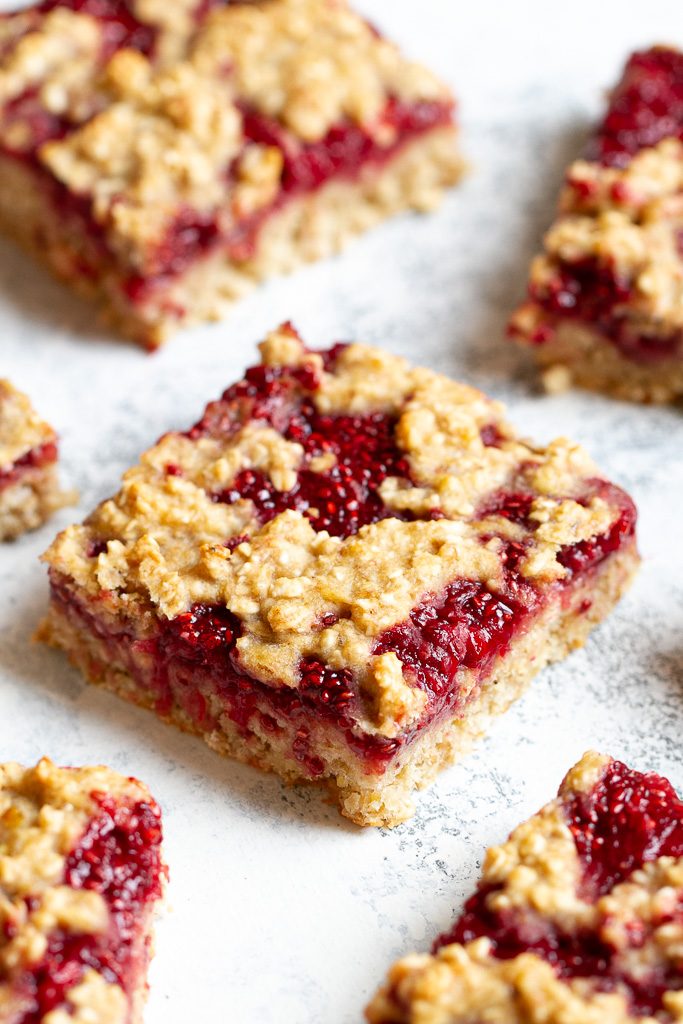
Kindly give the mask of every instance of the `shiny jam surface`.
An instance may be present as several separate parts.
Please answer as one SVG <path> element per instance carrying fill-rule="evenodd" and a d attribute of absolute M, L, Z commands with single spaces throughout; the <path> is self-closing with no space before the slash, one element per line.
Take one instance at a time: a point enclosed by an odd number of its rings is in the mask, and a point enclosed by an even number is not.
<path fill-rule="evenodd" d="M 443 594 L 428 598 L 412 611 L 408 620 L 385 631 L 379 638 L 373 650 L 374 654 L 395 653 L 412 679 L 429 694 L 432 711 L 457 708 L 463 697 L 453 684 L 460 669 L 469 669 L 479 677 L 485 675 L 495 658 L 506 654 L 513 636 L 540 604 L 540 594 L 516 573 L 507 571 L 503 591 L 494 594 L 483 584 L 477 581 L 462 579 L 450 583 Z"/>
<path fill-rule="evenodd" d="M 666 137 L 683 138 L 683 52 L 663 47 L 654 47 L 648 50 L 634 53 L 628 62 L 621 80 L 611 97 L 608 112 L 590 144 L 587 155 L 589 159 L 598 160 L 607 165 L 621 167 L 626 166 L 633 155 L 643 148 L 653 146 Z"/>
<path fill-rule="evenodd" d="M 594 789 L 565 800 L 564 811 L 582 866 L 581 897 L 591 903 L 630 877 L 633 871 L 662 856 L 683 858 L 683 803 L 667 780 L 653 773 L 642 774 L 612 760 Z M 493 889 L 482 886 L 467 902 L 453 929 L 438 939 L 434 946 L 435 951 L 451 942 L 466 943 L 484 935 L 492 941 L 492 955 L 505 960 L 530 951 L 550 963 L 561 978 L 592 978 L 599 991 L 621 990 L 625 994 L 632 1013 L 641 1017 L 662 1012 L 662 995 L 668 990 L 683 988 L 683 974 L 672 967 L 657 966 L 633 976 L 621 969 L 614 949 L 595 931 L 563 932 L 551 921 L 531 912 L 490 911 L 487 900 Z M 656 926 L 673 921 L 683 924 L 683 893 L 674 909 L 663 914 Z M 646 936 L 643 929 L 634 928 L 631 938 L 633 947 L 641 946 Z"/>
<path fill-rule="evenodd" d="M 144 802 L 130 804 L 116 803 L 111 797 L 94 794 L 100 810 L 89 823 L 83 836 L 67 859 L 63 884 L 100 893 L 108 906 L 111 926 L 105 934 L 91 935 L 55 931 L 49 938 L 47 950 L 42 960 L 23 981 L 23 992 L 33 1005 L 15 1024 L 37 1024 L 50 1011 L 64 1005 L 70 989 L 80 982 L 86 969 L 92 968 L 101 973 L 106 981 L 120 985 L 128 994 L 133 992 L 146 968 L 149 951 L 140 940 L 148 924 L 145 919 L 149 906 L 160 898 L 165 870 L 161 860 L 160 847 L 162 836 L 160 813 L 156 804 Z"/>

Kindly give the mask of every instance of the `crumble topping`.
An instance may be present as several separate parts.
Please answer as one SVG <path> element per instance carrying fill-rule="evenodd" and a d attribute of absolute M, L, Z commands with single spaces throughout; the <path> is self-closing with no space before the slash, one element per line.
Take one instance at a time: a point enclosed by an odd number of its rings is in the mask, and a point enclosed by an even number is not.
<path fill-rule="evenodd" d="M 444 520 L 426 523 L 405 523 L 391 518 L 364 528 L 358 535 L 343 540 L 316 532 L 304 518 L 291 510 L 277 517 L 253 541 L 239 545 L 231 556 L 224 547 L 213 551 L 219 600 L 245 623 L 246 632 L 237 642 L 241 663 L 249 673 L 276 684 L 298 685 L 298 665 L 303 656 L 319 656 L 332 667 L 352 666 L 360 672 L 361 684 L 377 702 L 378 730 L 392 736 L 423 709 L 426 695 L 405 684 L 399 659 L 393 654 L 372 656 L 373 641 L 384 629 L 404 620 L 425 593 L 440 591 L 454 575 L 495 580 L 501 568 L 498 559 L 465 524 Z M 312 631 L 312 624 L 329 616 L 340 619 L 332 626 Z"/>
<path fill-rule="evenodd" d="M 68 1010 L 62 1009 L 53 1010 L 44 1017 L 42 1024 L 91 1024 L 95 1021 L 99 1024 L 124 1024 L 128 1019 L 128 1006 L 125 994 L 119 986 L 107 981 L 96 971 L 87 969 L 82 981 L 68 991 Z"/>
<path fill-rule="evenodd" d="M 18 15 L 3 21 L 5 35 L 11 38 L 17 29 L 19 38 L 5 55 L 0 70 L 0 102 L 6 103 L 32 88 L 40 87 L 40 96 L 48 110 L 61 113 L 68 108 L 67 98 L 75 86 L 83 88 L 96 71 L 102 39 L 101 27 L 97 20 L 86 14 L 78 13 L 67 8 L 56 7 L 42 18 L 37 24 L 24 34 L 32 19 L 30 11 L 26 16 Z"/>
<path fill-rule="evenodd" d="M 28 397 L 16 389 L 7 379 L 0 379 L 0 470 L 9 468 L 19 459 L 35 448 L 48 442 L 52 442 L 57 438 L 52 428 L 37 415 Z"/>
<path fill-rule="evenodd" d="M 530 578 L 545 579 L 562 578 L 566 571 L 555 556 L 568 544 L 576 544 L 606 532 L 614 520 L 614 513 L 602 498 L 592 498 L 586 506 L 571 500 L 559 501 L 547 498 L 537 498 L 532 503 L 528 517 L 539 524 L 534 534 L 534 547 L 522 565 L 522 573 Z"/>
<path fill-rule="evenodd" d="M 507 842 L 487 852 L 477 897 L 505 928 L 518 920 L 517 941 L 528 949 L 548 943 L 547 957 L 533 951 L 496 955 L 495 938 L 484 935 L 463 943 L 441 939 L 436 953 L 404 957 L 391 968 L 387 981 L 366 1011 L 369 1024 L 459 1024 L 480 1019 L 495 1024 L 653 1024 L 661 1018 L 633 1005 L 632 998 L 644 999 L 651 978 L 668 1020 L 683 1021 L 683 992 L 679 991 L 683 925 L 680 909 L 683 892 L 683 857 L 659 856 L 641 865 L 593 901 L 584 888 L 582 864 L 566 810 L 575 798 L 592 794 L 612 760 L 589 752 L 567 776 L 556 799 L 514 831 Z M 607 982 L 599 976 L 599 948 L 611 951 L 612 962 Z M 562 973 L 562 956 L 581 958 L 583 950 L 588 960 L 573 973 Z M 567 954 L 556 935 L 574 937 L 580 945 Z M 628 849 L 628 833 L 606 841 Z M 553 942 L 559 942 L 558 967 L 553 967 Z M 630 799 L 628 787 L 620 791 L 622 804 Z M 636 997 L 629 995 L 630 978 Z M 461 920 L 467 920 L 469 902 Z M 591 956 L 598 965 L 591 971 Z M 647 821 L 648 809 L 641 810 Z"/>
<path fill-rule="evenodd" d="M 383 143 L 391 141 L 391 128 L 379 120 L 389 95 L 412 100 L 449 99 L 444 86 L 426 69 L 401 57 L 395 46 L 377 34 L 363 18 L 351 11 L 344 0 L 281 0 L 277 3 L 240 4 L 228 5 L 210 13 L 193 46 L 193 61 L 215 73 L 229 67 L 241 99 L 271 117 L 277 118 L 306 143 L 321 140 L 335 123 L 348 118 L 381 135 Z"/>
<path fill-rule="evenodd" d="M 489 1024 L 655 1024 L 654 1019 L 630 1015 L 625 997 L 621 993 L 595 992 L 585 995 L 579 982 L 564 984 L 555 974 L 551 965 L 530 954 L 523 954 L 506 961 L 491 958 L 489 940 L 482 938 L 463 946 L 449 944 L 432 957 L 428 955 L 406 957 L 390 969 L 386 991 L 378 994 L 368 1009 L 367 1018 L 370 1024 L 463 1024 L 484 1019 Z M 665 996 L 666 1003 L 673 1013 L 675 1003 L 681 1006 L 680 993 Z"/>
<path fill-rule="evenodd" d="M 304 398 L 326 415 L 364 415 L 379 410 L 395 419 L 393 435 L 411 478 L 387 476 L 378 492 L 388 515 L 340 537 L 316 526 L 317 510 L 294 507 L 301 472 L 323 477 L 336 469 L 335 452 L 322 450 L 309 459 L 303 442 L 290 440 L 263 419 L 244 418 L 240 398 L 211 403 L 203 423 L 220 422 L 219 430 L 200 425 L 187 435 L 167 434 L 125 475 L 119 495 L 101 504 L 84 523 L 62 532 L 45 556 L 52 569 L 73 586 L 101 602 L 101 609 L 133 616 L 174 618 L 196 604 L 224 606 L 237 617 L 243 630 L 237 644 L 241 666 L 254 677 L 276 685 L 298 686 L 302 658 L 318 658 L 332 668 L 352 668 L 373 712 L 373 728 L 388 736 L 420 714 L 425 695 L 406 683 L 396 654 L 371 653 L 378 634 L 404 621 L 426 596 L 438 594 L 454 579 L 478 581 L 494 592 L 503 589 L 506 538 L 524 542 L 523 574 L 540 587 L 562 578 L 569 572 L 556 558 L 561 549 L 607 532 L 620 513 L 605 497 L 582 497 L 598 472 L 581 449 L 560 438 L 545 449 L 531 447 L 501 418 L 502 409 L 479 392 L 368 346 L 352 345 L 335 351 L 334 362 L 325 363 L 322 354 L 309 352 L 288 325 L 270 335 L 262 347 L 264 365 L 277 373 L 294 372 Z M 283 510 L 264 521 L 256 504 L 234 487 L 243 473 L 259 473 L 285 503 Z M 504 488 L 529 492 L 531 526 L 485 509 L 487 500 Z M 486 444 L 482 437 L 495 427 L 496 444 Z"/>
<path fill-rule="evenodd" d="M 112 104 L 65 140 L 48 143 L 41 148 L 41 160 L 72 192 L 91 195 L 94 218 L 106 228 L 110 244 L 131 263 L 142 258 L 149 247 L 159 242 L 184 206 L 199 211 L 213 209 L 226 199 L 230 186 L 227 168 L 242 146 L 241 120 L 226 83 L 199 75 L 188 62 L 155 73 L 146 57 L 131 50 L 123 50 L 114 56 L 107 69 L 107 83 L 112 93 Z"/>

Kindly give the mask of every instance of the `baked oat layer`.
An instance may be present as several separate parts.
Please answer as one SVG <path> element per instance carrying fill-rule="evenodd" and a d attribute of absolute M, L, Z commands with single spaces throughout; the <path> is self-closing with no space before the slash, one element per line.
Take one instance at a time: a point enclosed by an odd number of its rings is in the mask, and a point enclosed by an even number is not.
<path fill-rule="evenodd" d="M 677 400 L 683 393 L 683 255 L 680 242 L 683 225 L 683 53 L 662 47 L 633 55 L 613 96 L 606 117 L 590 144 L 586 157 L 570 166 L 560 200 L 557 219 L 545 237 L 544 248 L 531 267 L 528 301 L 517 310 L 510 323 L 511 335 L 532 350 L 543 371 L 544 384 L 550 391 L 576 384 L 635 401 L 666 402 Z"/>
<path fill-rule="evenodd" d="M 185 433 L 168 433 L 126 474 L 119 493 L 58 537 L 46 555 L 52 582 L 52 608 L 42 636 L 65 649 L 88 676 L 204 737 L 221 751 L 275 770 L 289 779 L 308 779 L 336 786 L 343 811 L 363 823 L 394 823 L 411 813 L 410 790 L 431 778 L 429 744 L 449 747 L 449 760 L 467 747 L 467 719 L 491 701 L 484 691 L 498 685 L 497 708 L 505 708 L 540 667 L 578 645 L 621 595 L 637 564 L 634 505 L 621 489 L 605 482 L 584 451 L 562 438 L 540 448 L 521 439 L 503 417 L 503 409 L 480 392 L 368 346 L 339 344 L 324 352 L 307 349 L 291 325 L 283 325 L 261 344 L 263 362 L 208 406 L 201 421 Z"/>
<path fill-rule="evenodd" d="M 57 436 L 52 428 L 38 416 L 26 395 L 14 388 L 8 380 L 0 379 L 0 541 L 14 539 L 22 533 L 42 525 L 54 511 L 74 501 L 75 493 L 62 491 L 59 485 L 56 466 L 58 457 Z"/>
<path fill-rule="evenodd" d="M 610 758 L 589 752 L 565 777 L 557 798 L 513 832 L 507 842 L 486 852 L 480 884 L 451 931 L 437 940 L 431 954 L 413 954 L 397 962 L 365 1013 L 370 1024 L 606 1024 L 658 1024 L 683 1020 L 683 804 L 669 783 L 653 773 L 641 774 Z"/>
<path fill-rule="evenodd" d="M 0 21 L 0 223 L 78 291 L 96 297 L 113 323 L 151 348 L 179 325 L 220 316 L 228 304 L 258 280 L 336 251 L 351 237 L 401 209 L 431 209 L 463 169 L 455 146 L 454 105 L 450 91 L 427 70 L 407 59 L 343 0 L 275 0 L 225 4 L 139 0 L 48 0 Z"/>
<path fill-rule="evenodd" d="M 9 763 L 0 766 L 0 1019 L 11 1024 L 139 1024 L 146 991 L 146 971 L 151 952 L 152 914 L 161 894 L 165 870 L 160 854 L 161 830 L 159 809 L 142 784 L 103 767 L 59 768 L 44 758 L 32 769 Z"/>

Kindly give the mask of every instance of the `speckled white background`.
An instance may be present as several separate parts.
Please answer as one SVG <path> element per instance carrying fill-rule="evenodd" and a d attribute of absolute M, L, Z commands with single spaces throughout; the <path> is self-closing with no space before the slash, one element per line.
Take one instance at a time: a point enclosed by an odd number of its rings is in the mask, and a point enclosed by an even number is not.
<path fill-rule="evenodd" d="M 451 81 L 462 101 L 463 143 L 473 168 L 467 182 L 429 219 L 401 218 L 355 244 L 343 257 L 266 286 L 237 307 L 230 321 L 179 336 L 154 358 L 96 332 L 90 311 L 37 271 L 9 245 L 0 245 L 0 375 L 11 375 L 62 433 L 63 478 L 81 490 L 82 502 L 38 532 L 0 550 L 0 757 L 31 762 L 45 752 L 61 763 L 103 762 L 146 779 L 164 808 L 171 878 L 168 909 L 159 925 L 147 1024 L 183 1024 L 189 1019 L 244 1024 L 357 1024 L 366 1000 L 396 955 L 427 947 L 434 935 L 447 926 L 477 874 L 483 851 L 553 793 L 566 769 L 591 746 L 665 773 L 683 789 L 683 547 L 681 529 L 683 419 L 680 410 L 639 408 L 588 395 L 539 398 L 524 360 L 501 339 L 504 320 L 523 291 L 527 263 L 549 218 L 563 167 L 576 152 L 628 50 L 656 41 L 683 42 L 680 0 L 547 2 L 364 0 L 359 5 L 379 24 Z M 36 559 L 58 529 L 116 488 L 117 477 L 163 430 L 192 424 L 205 404 L 254 361 L 256 342 L 268 328 L 289 317 L 315 345 L 341 338 L 367 339 L 478 385 L 507 402 L 514 422 L 538 439 L 565 433 L 584 442 L 609 475 L 633 493 L 641 511 L 642 570 L 633 590 L 585 649 L 542 675 L 475 753 L 422 796 L 415 819 L 394 831 L 362 831 L 342 821 L 314 791 L 285 791 L 276 779 L 225 761 L 144 713 L 86 686 L 59 654 L 30 645 L 29 638 L 46 605 L 46 575 Z"/>

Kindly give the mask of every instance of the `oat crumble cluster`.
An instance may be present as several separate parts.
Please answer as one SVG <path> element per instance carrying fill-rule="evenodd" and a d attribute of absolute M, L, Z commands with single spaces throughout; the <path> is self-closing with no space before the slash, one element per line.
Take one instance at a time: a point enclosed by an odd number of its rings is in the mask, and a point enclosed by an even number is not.
<path fill-rule="evenodd" d="M 683 54 L 660 46 L 632 56 L 613 95 L 607 115 L 591 143 L 586 157 L 570 166 L 560 200 L 557 219 L 545 237 L 543 252 L 532 263 L 528 300 L 516 313 L 510 325 L 511 335 L 532 349 L 543 370 L 547 390 L 559 390 L 574 382 L 638 401 L 668 402 L 683 395 L 683 255 L 681 250 L 683 162 Z"/>
<path fill-rule="evenodd" d="M 667 781 L 652 773 L 641 774 L 608 757 L 589 753 L 568 773 L 555 800 L 514 831 L 507 842 L 486 852 L 480 884 L 450 932 L 438 939 L 431 954 L 415 954 L 398 961 L 366 1011 L 369 1024 L 469 1024 L 485 1020 L 489 1024 L 652 1024 L 683 1021 L 683 803 Z"/>
<path fill-rule="evenodd" d="M 161 828 L 159 810 L 144 786 L 102 767 L 61 769 L 45 758 L 29 770 L 11 762 L 0 766 L 0 1019 L 17 1024 L 138 1024 L 145 995 L 153 910 L 160 897 L 165 870 L 160 854 Z"/>
<path fill-rule="evenodd" d="M 39 527 L 58 509 L 73 502 L 76 494 L 60 490 L 57 474 L 58 445 L 55 431 L 37 415 L 28 397 L 16 389 L 7 379 L 0 379 L 0 541 L 14 539 L 24 532 Z"/>
<path fill-rule="evenodd" d="M 403 58 L 398 50 L 342 0 L 264 0 L 252 3 L 189 3 L 185 0 L 47 0 L 0 19 L 0 222 L 71 285 L 96 297 L 123 331 L 151 347 L 181 324 L 220 316 L 225 306 L 257 280 L 336 250 L 351 236 L 401 208 L 433 208 L 444 188 L 459 177 L 451 94 L 429 71 Z"/>
<path fill-rule="evenodd" d="M 307 349 L 292 327 L 284 324 L 261 345 L 263 362 L 207 408 L 202 420 L 186 433 L 168 433 L 125 475 L 120 492 L 59 536 L 46 555 L 52 582 L 52 607 L 42 635 L 67 651 L 88 677 L 204 736 L 218 750 L 276 771 L 286 778 L 328 782 L 346 814 L 363 823 L 397 822 L 413 811 L 408 794 L 450 761 L 482 727 L 478 716 L 505 709 L 538 668 L 578 645 L 618 598 L 636 566 L 634 506 L 626 494 L 604 480 L 583 450 L 562 438 L 541 449 L 523 441 L 503 418 L 501 407 L 476 390 L 364 345 L 339 345 L 322 352 Z"/>

